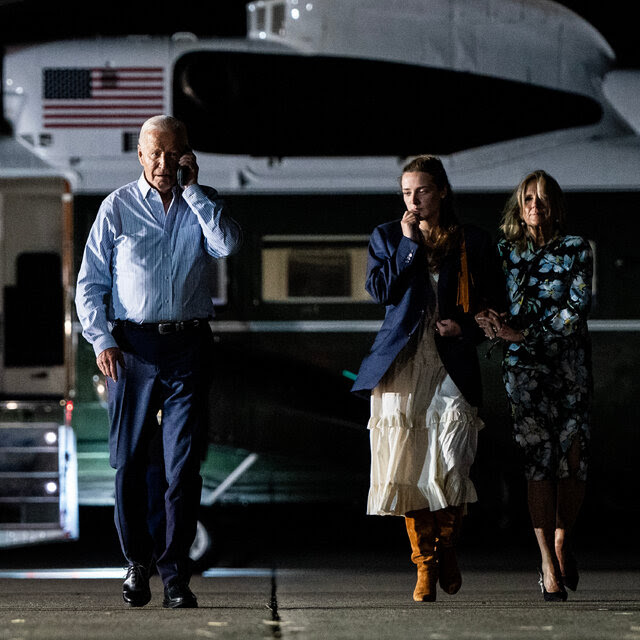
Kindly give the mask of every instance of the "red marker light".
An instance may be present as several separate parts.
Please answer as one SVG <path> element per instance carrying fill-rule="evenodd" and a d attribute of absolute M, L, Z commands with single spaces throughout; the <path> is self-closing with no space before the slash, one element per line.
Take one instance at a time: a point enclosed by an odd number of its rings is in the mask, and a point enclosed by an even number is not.
<path fill-rule="evenodd" d="M 65 425 L 67 426 L 71 426 L 73 407 L 74 406 L 72 401 L 67 401 L 65 405 Z"/>

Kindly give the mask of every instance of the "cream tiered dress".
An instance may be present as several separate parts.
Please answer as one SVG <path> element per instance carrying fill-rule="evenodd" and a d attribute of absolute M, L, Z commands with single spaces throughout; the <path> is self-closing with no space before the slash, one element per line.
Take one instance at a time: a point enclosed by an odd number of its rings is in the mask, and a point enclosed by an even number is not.
<path fill-rule="evenodd" d="M 477 495 L 469 474 L 477 450 L 477 433 L 484 426 L 475 409 L 465 399 L 446 371 L 439 357 L 434 339 L 437 310 L 432 317 L 425 321 L 393 363 L 371 395 L 371 415 L 369 423 L 371 450 L 371 480 L 366 513 L 373 515 L 404 515 L 409 511 L 424 509 L 436 510 L 477 501 Z M 431 273 L 433 290 L 437 291 L 437 274 Z"/>

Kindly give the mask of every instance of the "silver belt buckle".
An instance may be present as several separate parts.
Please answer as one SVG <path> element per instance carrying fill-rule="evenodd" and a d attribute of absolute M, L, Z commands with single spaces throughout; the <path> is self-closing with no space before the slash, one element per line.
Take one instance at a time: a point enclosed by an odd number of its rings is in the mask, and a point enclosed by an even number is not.
<path fill-rule="evenodd" d="M 162 335 L 164 335 L 172 333 L 172 324 L 174 323 L 159 323 L 158 326 L 158 333 Z"/>

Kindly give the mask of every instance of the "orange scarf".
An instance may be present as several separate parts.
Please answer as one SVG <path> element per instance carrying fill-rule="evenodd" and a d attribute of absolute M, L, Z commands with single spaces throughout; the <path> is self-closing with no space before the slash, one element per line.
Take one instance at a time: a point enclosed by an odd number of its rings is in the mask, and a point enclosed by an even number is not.
<path fill-rule="evenodd" d="M 458 282 L 457 305 L 461 306 L 464 312 L 468 313 L 470 310 L 471 287 L 473 286 L 473 278 L 468 269 L 466 246 L 464 236 L 463 236 L 461 244 L 460 271 L 458 275 Z"/>

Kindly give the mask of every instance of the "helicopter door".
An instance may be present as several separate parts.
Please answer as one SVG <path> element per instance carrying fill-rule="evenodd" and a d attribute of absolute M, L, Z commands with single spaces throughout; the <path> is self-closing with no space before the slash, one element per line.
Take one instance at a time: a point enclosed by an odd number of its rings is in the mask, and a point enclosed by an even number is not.
<path fill-rule="evenodd" d="M 70 339 L 64 331 L 70 320 L 67 287 L 70 268 L 70 236 L 71 232 L 70 199 L 66 182 L 59 178 L 32 178 L 0 179 L 0 397 L 10 400 L 45 399 L 62 399 L 67 397 L 71 382 L 70 369 Z"/>

